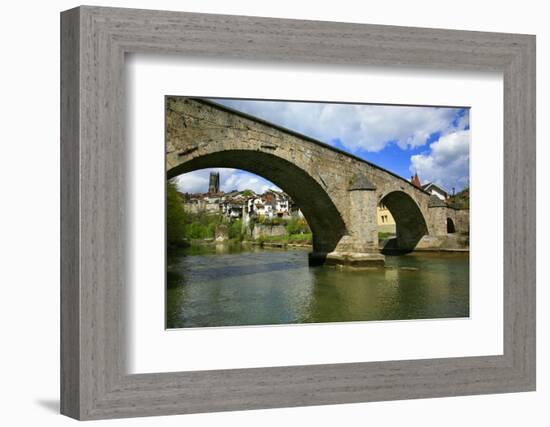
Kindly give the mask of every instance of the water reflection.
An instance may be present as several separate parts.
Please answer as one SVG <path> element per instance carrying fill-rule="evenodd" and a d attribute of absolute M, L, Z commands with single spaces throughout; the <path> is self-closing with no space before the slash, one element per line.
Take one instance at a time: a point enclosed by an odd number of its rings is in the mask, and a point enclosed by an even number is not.
<path fill-rule="evenodd" d="M 349 271 L 326 267 L 307 267 L 307 250 L 266 250 L 255 247 L 245 248 L 225 245 L 223 249 L 216 246 L 194 247 L 170 254 L 168 259 L 167 292 L 167 328 L 301 323 L 460 317 L 468 317 L 469 311 L 468 254 L 411 254 L 403 256 L 386 256 L 386 268 L 366 271 Z"/>

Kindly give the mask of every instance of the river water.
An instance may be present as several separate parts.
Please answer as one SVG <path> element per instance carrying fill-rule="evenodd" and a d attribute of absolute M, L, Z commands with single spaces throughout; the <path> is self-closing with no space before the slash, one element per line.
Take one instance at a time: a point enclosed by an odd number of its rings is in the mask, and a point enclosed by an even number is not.
<path fill-rule="evenodd" d="M 166 305 L 166 327 L 171 328 L 289 324 L 303 323 L 469 317 L 469 255 L 465 253 L 414 253 L 398 256 L 386 256 L 386 268 L 359 271 L 345 270 L 333 267 L 308 267 L 308 250 L 296 249 L 283 250 L 236 246 L 200 246 L 171 252 L 168 257 Z"/>

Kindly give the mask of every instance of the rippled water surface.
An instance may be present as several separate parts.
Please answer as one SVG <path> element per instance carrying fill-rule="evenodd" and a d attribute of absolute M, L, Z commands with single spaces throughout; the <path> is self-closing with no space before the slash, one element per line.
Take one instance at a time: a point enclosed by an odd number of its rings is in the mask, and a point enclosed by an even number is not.
<path fill-rule="evenodd" d="M 277 250 L 221 246 L 205 246 L 185 249 L 170 253 L 168 259 L 166 306 L 167 328 L 228 326 L 381 320 L 469 317 L 469 257 L 467 253 L 417 253 L 400 256 L 386 256 L 386 268 L 363 271 L 351 271 L 330 267 L 308 267 L 308 250 Z"/>

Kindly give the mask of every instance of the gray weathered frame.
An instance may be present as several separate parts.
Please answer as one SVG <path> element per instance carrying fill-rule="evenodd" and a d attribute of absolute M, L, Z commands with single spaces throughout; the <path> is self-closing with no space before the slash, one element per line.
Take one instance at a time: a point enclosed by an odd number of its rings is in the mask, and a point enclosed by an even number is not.
<path fill-rule="evenodd" d="M 528 35 L 476 32 L 157 11 L 92 7 L 84 6 L 61 13 L 61 413 L 80 419 L 92 419 L 299 406 L 475 394 L 527 391 L 535 390 L 535 36 Z M 127 375 L 125 369 L 124 287 L 126 274 L 125 233 L 124 55 L 130 52 L 164 53 L 204 57 L 271 60 L 321 64 L 413 66 L 455 70 L 486 70 L 503 72 L 504 84 L 504 355 L 492 356 L 224 370 Z"/>

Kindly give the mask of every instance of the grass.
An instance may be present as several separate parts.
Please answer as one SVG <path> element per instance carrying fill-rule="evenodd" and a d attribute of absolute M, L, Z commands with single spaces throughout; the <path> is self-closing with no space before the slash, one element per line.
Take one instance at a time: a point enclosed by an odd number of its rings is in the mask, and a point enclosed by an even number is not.
<path fill-rule="evenodd" d="M 304 243 L 311 244 L 312 242 L 312 233 L 300 233 L 298 234 L 292 234 L 288 236 L 288 239 L 290 243 Z"/>
<path fill-rule="evenodd" d="M 267 242 L 280 243 L 289 244 L 287 243 L 296 244 L 312 244 L 312 233 L 300 233 L 298 234 L 285 235 L 271 236 L 262 236 L 258 241 L 262 243 Z"/>
<path fill-rule="evenodd" d="M 389 232 L 378 232 L 378 237 L 379 241 L 387 239 L 387 238 L 395 236 L 395 233 Z"/>

